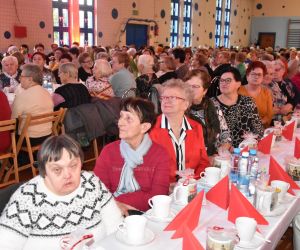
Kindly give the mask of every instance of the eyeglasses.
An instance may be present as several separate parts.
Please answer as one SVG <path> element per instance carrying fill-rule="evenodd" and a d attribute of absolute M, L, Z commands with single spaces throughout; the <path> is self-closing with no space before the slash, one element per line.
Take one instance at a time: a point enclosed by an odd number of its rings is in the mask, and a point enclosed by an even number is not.
<path fill-rule="evenodd" d="M 250 75 L 252 77 L 262 77 L 263 75 L 264 74 L 260 73 L 251 72 Z"/>
<path fill-rule="evenodd" d="M 222 79 L 222 77 L 219 81 L 220 84 L 224 83 L 229 84 L 234 80 L 232 78 L 228 78 Z"/>
<path fill-rule="evenodd" d="M 30 77 L 32 76 L 28 76 L 20 75 L 20 78 Z"/>
<path fill-rule="evenodd" d="M 173 96 L 160 96 L 160 100 L 163 101 L 170 101 L 174 102 L 176 100 L 181 100 L 185 101 L 185 99 L 181 97 Z"/>
<path fill-rule="evenodd" d="M 93 61 L 89 60 L 87 61 L 83 61 L 83 63 L 91 63 Z"/>
<path fill-rule="evenodd" d="M 202 87 L 201 85 L 188 85 L 193 89 L 198 89 Z"/>

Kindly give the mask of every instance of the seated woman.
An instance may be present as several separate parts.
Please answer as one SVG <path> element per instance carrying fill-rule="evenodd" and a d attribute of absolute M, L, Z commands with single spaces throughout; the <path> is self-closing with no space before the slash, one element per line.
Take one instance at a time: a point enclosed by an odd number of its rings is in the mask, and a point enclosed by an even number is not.
<path fill-rule="evenodd" d="M 295 107 L 299 102 L 300 98 L 300 94 L 298 92 L 296 88 L 292 83 L 290 79 L 284 78 L 284 76 L 286 71 L 285 64 L 279 59 L 274 62 L 274 71 L 273 82 L 269 86 L 272 92 L 273 96 L 273 102 L 274 108 L 273 106 L 274 113 L 273 120 L 281 121 L 283 123 L 290 118 L 290 115 L 293 111 Z"/>
<path fill-rule="evenodd" d="M 263 136 L 264 130 L 263 126 L 258 114 L 257 108 L 255 104 L 250 97 L 238 95 L 238 90 L 241 85 L 241 76 L 237 68 L 229 67 L 222 74 L 220 78 L 220 89 L 221 93 L 218 97 L 213 97 L 212 100 L 217 109 L 222 111 L 223 113 L 230 131 L 233 146 L 237 148 L 242 141 L 243 141 L 246 134 L 251 132 L 253 134 L 259 139 Z"/>
<path fill-rule="evenodd" d="M 262 62 L 258 61 L 254 61 L 249 64 L 246 72 L 246 76 L 248 84 L 240 87 L 238 93 L 241 95 L 248 96 L 252 97 L 257 107 L 260 118 L 265 128 L 269 127 L 271 123 L 273 115 L 273 108 L 272 95 L 271 91 L 262 85 L 263 79 L 267 72 L 266 66 Z"/>
<path fill-rule="evenodd" d="M 7 98 L 3 91 L 0 90 L 0 121 L 9 120 L 11 117 L 11 109 Z M 11 140 L 10 133 L 8 132 L 0 132 L 0 153 L 4 152 L 8 149 L 11 144 Z"/>
<path fill-rule="evenodd" d="M 114 93 L 111 85 L 109 81 L 109 78 L 112 74 L 112 69 L 108 61 L 102 59 L 98 59 L 97 61 L 96 59 L 93 69 L 93 76 L 89 77 L 86 81 L 85 85 L 92 96 L 95 96 L 101 98 L 113 97 Z"/>
<path fill-rule="evenodd" d="M 30 114 L 33 116 L 45 113 L 53 112 L 53 102 L 51 96 L 47 90 L 42 87 L 43 74 L 39 66 L 34 64 L 25 64 L 22 73 L 20 77 L 21 83 L 21 87 L 25 90 L 18 94 L 17 94 L 12 105 L 12 118 L 18 118 L 19 115 L 25 115 Z M 28 132 L 32 146 L 42 143 L 52 132 L 52 124 L 50 121 L 49 123 L 32 126 L 28 129 Z M 21 131 L 19 128 L 19 135 Z"/>
<path fill-rule="evenodd" d="M 69 235 L 73 232 L 79 229 L 86 229 L 89 234 L 93 234 L 95 241 L 100 240 L 116 230 L 118 224 L 122 222 L 122 215 L 111 194 L 106 188 L 104 184 L 92 173 L 81 170 L 83 159 L 83 154 L 78 144 L 71 138 L 65 135 L 50 137 L 43 143 L 38 155 L 38 161 L 40 174 L 21 186 L 11 197 L 0 218 L 0 233 L 4 240 L 0 240 L 0 249 L 18 249 L 45 250 L 62 249 L 64 241 L 68 239 Z"/>
<path fill-rule="evenodd" d="M 156 75 L 153 70 L 154 64 L 154 60 L 152 56 L 150 55 L 141 55 L 140 57 L 139 55 L 137 66 L 138 70 L 141 75 L 136 78 L 136 80 L 137 88 L 139 96 L 144 97 L 142 98 L 147 98 L 148 95 L 151 88 L 154 84 L 159 84 L 159 82 Z"/>
<path fill-rule="evenodd" d="M 59 76 L 61 80 L 62 86 L 57 88 L 52 96 L 53 102 L 54 102 L 55 110 L 57 110 L 62 107 L 65 108 L 70 108 L 75 107 L 82 104 L 90 103 L 91 97 L 87 89 L 83 84 L 79 83 L 77 79 L 78 71 L 76 67 L 73 63 L 65 63 L 59 66 Z"/>
<path fill-rule="evenodd" d="M 159 69 L 162 73 L 160 77 L 158 79 L 159 83 L 161 84 L 168 80 L 173 78 L 177 79 L 177 75 L 175 72 L 176 68 L 175 61 L 171 56 L 164 56 L 160 58 L 159 63 Z"/>
<path fill-rule="evenodd" d="M 46 62 L 46 58 L 45 54 L 44 54 L 40 52 L 35 52 L 32 56 L 32 63 L 38 65 L 42 71 L 43 72 L 43 76 L 45 79 L 45 77 L 49 79 L 52 83 L 55 83 L 56 81 L 54 75 L 53 75 L 51 70 L 45 67 Z"/>
<path fill-rule="evenodd" d="M 216 147 L 221 146 L 228 148 L 230 147 L 230 141 L 231 143 L 230 134 L 226 123 L 223 116 L 222 123 L 222 130 L 220 127 L 220 123 L 219 118 L 214 105 L 212 101 L 208 98 L 205 95 L 210 85 L 210 77 L 207 71 L 196 69 L 189 72 L 186 77 L 186 82 L 190 87 L 193 92 L 193 98 L 191 107 L 188 111 L 188 115 L 202 125 L 205 144 L 207 149 L 207 153 L 210 157 L 218 152 Z M 225 127 L 223 124 L 225 121 Z"/>
<path fill-rule="evenodd" d="M 88 79 L 88 77 L 92 76 L 92 73 L 93 61 L 89 53 L 85 52 L 84 52 L 80 54 L 78 58 L 78 62 L 80 63 L 81 67 L 78 68 L 78 77 L 79 81 L 84 82 Z"/>
<path fill-rule="evenodd" d="M 176 171 L 188 168 L 194 169 L 195 176 L 198 177 L 201 172 L 208 166 L 209 162 L 204 143 L 202 127 L 199 123 L 191 119 L 187 118 L 184 114 L 192 102 L 193 94 L 189 86 L 180 80 L 172 79 L 163 84 L 161 95 L 161 109 L 163 114 L 159 116 L 154 127 L 150 132 L 151 139 L 166 148 L 171 158 L 171 168 L 169 173 L 170 181 L 175 183 L 176 179 Z"/>
<path fill-rule="evenodd" d="M 120 114 L 120 118 L 118 122 L 120 140 L 114 142 L 109 144 L 103 148 L 94 168 L 94 172 L 114 195 L 119 206 L 126 216 L 128 209 L 136 209 L 144 211 L 148 210 L 148 199 L 155 195 L 161 194 L 168 195 L 169 185 L 170 159 L 167 153 L 163 147 L 152 141 L 147 133 L 155 121 L 154 107 L 152 103 L 146 100 L 138 98 L 130 98 L 125 100 Z"/>

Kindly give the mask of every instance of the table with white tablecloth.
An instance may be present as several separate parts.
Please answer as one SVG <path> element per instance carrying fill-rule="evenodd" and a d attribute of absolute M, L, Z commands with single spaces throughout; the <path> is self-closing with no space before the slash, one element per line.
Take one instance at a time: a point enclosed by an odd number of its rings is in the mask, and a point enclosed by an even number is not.
<path fill-rule="evenodd" d="M 116 250 L 126 250 L 135 249 L 148 250 L 153 249 L 157 250 L 178 249 L 182 249 L 182 239 L 171 239 L 171 238 L 175 231 L 163 231 L 167 224 L 168 223 L 154 222 L 148 219 L 147 227 L 155 233 L 155 237 L 153 241 L 147 245 L 136 247 L 126 245 L 118 241 L 115 234 L 110 235 L 101 241 L 94 243 L 91 249 L 95 250 L 99 249 Z M 279 241 L 289 226 L 292 220 L 297 213 L 300 212 L 300 191 L 295 191 L 297 195 L 296 197 L 290 197 L 290 201 L 284 204 L 282 204 L 284 212 L 278 216 L 270 217 L 265 217 L 269 224 L 270 225 L 258 225 L 258 228 L 263 237 L 271 241 L 271 243 L 265 242 L 257 249 L 262 250 L 266 250 L 275 249 Z M 228 228 L 233 228 L 235 225 L 227 220 L 227 211 L 224 210 L 209 202 L 207 204 L 202 206 L 200 218 L 198 226 L 193 232 L 193 233 L 205 249 L 206 243 L 206 231 L 208 227 L 217 226 Z M 282 141 L 275 144 L 271 151 L 271 155 L 284 167 L 285 159 L 288 155 L 293 155 L 295 142 L 283 139 Z M 270 155 L 265 155 L 259 152 L 260 166 L 268 167 L 269 163 Z M 178 206 L 173 205 L 173 210 L 178 211 L 182 208 Z M 300 137 L 300 129 L 296 129 L 296 136 Z"/>

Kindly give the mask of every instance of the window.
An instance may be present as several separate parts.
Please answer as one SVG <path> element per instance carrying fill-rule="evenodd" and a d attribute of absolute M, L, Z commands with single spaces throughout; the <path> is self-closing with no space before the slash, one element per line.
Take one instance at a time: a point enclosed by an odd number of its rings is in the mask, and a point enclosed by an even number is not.
<path fill-rule="evenodd" d="M 225 47 L 229 47 L 230 43 L 229 37 L 230 25 L 230 20 L 231 4 L 231 0 L 226 0 L 225 5 L 225 10 L 224 27 L 224 45 Z"/>
<path fill-rule="evenodd" d="M 178 45 L 179 27 L 179 20 L 180 4 L 179 0 L 171 0 L 171 32 L 170 34 L 171 38 L 170 45 L 171 47 L 175 47 Z"/>
<path fill-rule="evenodd" d="M 70 42 L 69 37 L 69 17 L 68 4 L 68 0 L 54 0 L 52 1 L 53 9 L 53 37 L 54 43 L 56 43 L 60 46 L 65 45 L 63 44 L 69 45 Z"/>
<path fill-rule="evenodd" d="M 216 18 L 215 35 L 215 46 L 218 47 L 221 45 L 221 31 L 222 15 L 222 0 L 216 0 Z"/>
<path fill-rule="evenodd" d="M 188 47 L 190 46 L 191 36 L 191 10 L 192 10 L 191 6 L 192 4 L 192 0 L 184 0 L 184 9 L 183 26 L 183 45 L 184 47 Z"/>
<path fill-rule="evenodd" d="M 80 36 L 80 44 L 81 46 L 88 45 L 90 45 L 88 46 L 94 45 L 94 0 L 79 0 L 79 16 Z"/>

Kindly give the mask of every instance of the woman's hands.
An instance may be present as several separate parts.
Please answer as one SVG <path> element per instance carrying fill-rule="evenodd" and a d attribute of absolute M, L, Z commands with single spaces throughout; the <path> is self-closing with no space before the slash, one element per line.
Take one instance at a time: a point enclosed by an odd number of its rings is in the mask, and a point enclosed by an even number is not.
<path fill-rule="evenodd" d="M 116 201 L 116 203 L 120 209 L 123 216 L 126 216 L 124 217 L 128 216 L 128 210 L 137 210 L 137 209 L 127 204 L 120 202 Z"/>

